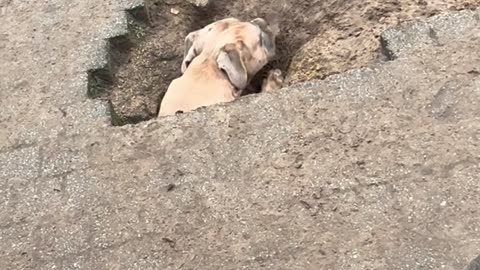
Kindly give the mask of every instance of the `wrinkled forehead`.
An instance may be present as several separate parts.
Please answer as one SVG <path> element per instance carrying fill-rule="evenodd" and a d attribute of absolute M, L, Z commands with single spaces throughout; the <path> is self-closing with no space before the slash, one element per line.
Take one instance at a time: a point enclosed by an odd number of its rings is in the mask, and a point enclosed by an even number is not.
<path fill-rule="evenodd" d="M 227 29 L 232 25 L 240 23 L 240 20 L 239 20 L 235 18 L 228 18 L 217 21 L 216 21 L 206 26 L 202 29 L 203 32 L 208 33 L 213 33 L 211 32 L 217 33 L 221 32 Z"/>
<path fill-rule="evenodd" d="M 257 46 L 260 41 L 261 31 L 257 26 L 249 22 L 240 22 L 233 24 L 218 34 L 218 42 L 225 44 L 230 43 L 234 43 L 240 40 L 244 42 L 245 45 L 251 49 Z"/>
<path fill-rule="evenodd" d="M 198 45 L 202 48 L 205 44 L 207 47 L 214 47 L 225 34 L 225 31 L 232 28 L 235 25 L 242 23 L 238 19 L 232 18 L 229 18 L 217 21 L 210 24 L 199 30 L 196 36 L 196 40 Z"/>

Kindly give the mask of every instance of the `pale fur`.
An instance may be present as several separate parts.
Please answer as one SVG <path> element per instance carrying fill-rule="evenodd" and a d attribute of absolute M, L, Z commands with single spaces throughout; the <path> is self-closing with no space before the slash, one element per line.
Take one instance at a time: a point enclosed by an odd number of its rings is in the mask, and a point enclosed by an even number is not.
<path fill-rule="evenodd" d="M 269 51 L 263 47 L 261 41 L 265 36 L 263 31 L 256 25 L 249 22 L 243 22 L 234 18 L 229 18 L 212 23 L 201 29 L 189 34 L 186 39 L 184 60 L 182 64 L 182 76 L 172 81 L 167 90 L 160 107 L 159 116 L 173 115 L 179 112 L 187 112 L 200 107 L 233 101 L 240 96 L 246 85 L 255 74 L 266 65 L 274 54 L 274 48 Z M 240 55 L 242 69 L 233 69 L 235 73 L 244 70 L 247 75 L 248 81 L 234 85 L 236 81 L 230 79 L 233 71 L 226 72 L 219 67 L 229 66 L 224 64 L 226 60 L 225 53 L 227 47 L 236 49 L 236 55 Z M 233 76 L 237 78 L 245 78 L 241 76 Z M 274 86 L 269 88 L 278 88 Z M 234 73 L 234 75 L 242 75 Z"/>

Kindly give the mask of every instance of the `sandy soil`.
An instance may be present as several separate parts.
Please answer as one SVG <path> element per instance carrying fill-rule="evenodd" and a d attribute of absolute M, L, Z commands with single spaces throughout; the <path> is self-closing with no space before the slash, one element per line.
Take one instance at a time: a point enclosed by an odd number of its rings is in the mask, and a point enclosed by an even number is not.
<path fill-rule="evenodd" d="M 171 80 L 179 76 L 183 49 L 183 39 L 188 32 L 202 27 L 209 22 L 229 16 L 249 19 L 260 16 L 279 23 L 281 33 L 277 40 L 278 57 L 257 76 L 260 80 L 267 70 L 273 67 L 282 69 L 287 75 L 287 84 L 320 78 L 350 69 L 364 66 L 381 59 L 378 36 L 385 28 L 413 18 L 425 18 L 449 10 L 472 9 L 480 5 L 479 0 L 439 0 L 435 1 L 413 0 L 398 1 L 388 0 L 384 1 L 340 0 L 235 0 L 215 1 L 204 9 L 198 9 L 182 0 L 158 1 L 148 2 L 150 25 L 143 29 L 145 38 L 128 53 L 128 62 L 117 69 L 115 82 L 108 93 L 113 108 L 123 123 L 134 123 L 156 117 L 159 103 Z M 253 84 L 259 84 L 257 79 Z"/>

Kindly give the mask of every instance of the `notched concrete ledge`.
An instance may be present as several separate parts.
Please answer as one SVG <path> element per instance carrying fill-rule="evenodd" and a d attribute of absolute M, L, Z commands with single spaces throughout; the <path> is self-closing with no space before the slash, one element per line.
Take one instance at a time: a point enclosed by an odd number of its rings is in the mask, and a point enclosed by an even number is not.
<path fill-rule="evenodd" d="M 103 60 L 98 62 L 97 66 L 87 70 L 88 77 L 87 96 L 92 99 L 101 99 L 108 100 L 108 88 L 113 84 L 116 71 L 127 59 L 127 55 L 130 49 L 144 38 L 144 30 L 146 26 L 150 24 L 150 17 L 147 9 L 144 3 L 140 2 L 132 5 L 127 9 L 124 10 L 123 23 L 115 26 L 118 29 L 113 29 L 113 35 L 106 38 L 103 50 L 105 55 Z M 117 126 L 125 124 L 117 115 L 113 109 L 111 102 L 108 102 L 111 120 L 112 125 Z"/>

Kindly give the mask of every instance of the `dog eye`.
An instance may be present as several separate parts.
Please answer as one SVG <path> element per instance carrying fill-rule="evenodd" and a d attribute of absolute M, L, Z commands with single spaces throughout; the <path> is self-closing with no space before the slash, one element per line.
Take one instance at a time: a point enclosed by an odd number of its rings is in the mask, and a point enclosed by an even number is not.
<path fill-rule="evenodd" d="M 228 78 L 228 74 L 226 70 L 224 68 L 220 68 L 221 73 Z"/>

